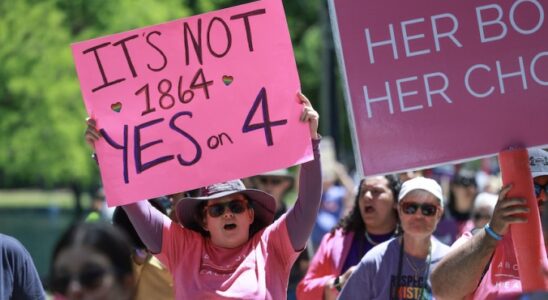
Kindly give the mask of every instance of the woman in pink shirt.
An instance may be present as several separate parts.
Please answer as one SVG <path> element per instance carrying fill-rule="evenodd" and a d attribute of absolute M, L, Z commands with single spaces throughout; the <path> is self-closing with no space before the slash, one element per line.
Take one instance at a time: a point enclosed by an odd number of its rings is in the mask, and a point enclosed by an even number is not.
<path fill-rule="evenodd" d="M 272 196 L 258 190 L 246 189 L 242 182 L 237 180 L 215 184 L 200 189 L 197 197 L 184 199 L 178 203 L 176 210 L 178 218 L 182 224 L 175 223 L 152 207 L 146 200 L 123 206 L 146 246 L 168 267 L 172 274 L 176 299 L 285 299 L 290 269 L 299 254 L 304 248 L 313 227 L 318 210 L 321 196 L 321 172 L 318 147 L 319 143 L 319 136 L 317 132 L 319 116 L 305 96 L 299 93 L 299 97 L 304 106 L 300 121 L 309 123 L 310 131 L 313 140 L 314 160 L 301 165 L 298 198 L 294 206 L 272 224 L 275 208 L 275 202 Z M 93 120 L 89 120 L 86 138 L 91 144 L 100 137 Z"/>

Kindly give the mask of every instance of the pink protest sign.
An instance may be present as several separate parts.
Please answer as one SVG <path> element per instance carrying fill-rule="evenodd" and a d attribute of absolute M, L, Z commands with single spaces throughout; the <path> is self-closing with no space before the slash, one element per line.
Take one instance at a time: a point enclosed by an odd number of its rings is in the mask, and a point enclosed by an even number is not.
<path fill-rule="evenodd" d="M 72 49 L 83 96 L 88 114 L 96 119 L 103 137 L 96 145 L 102 179 L 109 205 L 119 205 L 196 188 L 213 183 L 247 176 L 308 161 L 312 156 L 308 126 L 298 120 L 302 107 L 296 95 L 300 87 L 289 34 L 281 0 L 261 1 L 73 44 Z"/>
<path fill-rule="evenodd" d="M 383 174 L 491 155 L 511 146 L 539 146 L 548 144 L 548 128 L 546 124 L 548 108 L 548 29 L 546 18 L 547 1 L 530 0 L 494 1 L 410 1 L 396 0 L 376 1 L 330 0 L 330 9 L 335 38 L 346 84 L 347 102 L 353 130 L 353 140 L 360 167 L 365 175 Z"/>

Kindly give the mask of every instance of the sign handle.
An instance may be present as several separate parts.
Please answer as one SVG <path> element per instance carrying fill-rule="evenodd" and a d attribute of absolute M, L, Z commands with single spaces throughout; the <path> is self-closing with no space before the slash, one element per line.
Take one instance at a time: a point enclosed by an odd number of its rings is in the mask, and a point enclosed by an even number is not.
<path fill-rule="evenodd" d="M 513 240 L 513 244 L 517 260 L 522 288 L 523 292 L 531 292 L 544 290 L 548 290 L 548 281 L 544 280 L 543 270 L 543 266 L 546 265 L 547 259 L 537 201 L 534 192 L 533 181 L 529 164 L 527 149 L 522 148 L 518 149 L 512 149 L 503 151 L 499 153 L 499 160 L 502 176 L 503 185 L 513 184 L 513 188 L 509 192 L 507 196 L 525 198 L 530 209 L 527 223 L 517 223 L 510 226 L 511 235 Z"/>

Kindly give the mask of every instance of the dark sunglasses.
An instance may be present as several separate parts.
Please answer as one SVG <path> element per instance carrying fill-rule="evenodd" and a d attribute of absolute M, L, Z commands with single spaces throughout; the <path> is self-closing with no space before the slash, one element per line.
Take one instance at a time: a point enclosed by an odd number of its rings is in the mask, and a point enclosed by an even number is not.
<path fill-rule="evenodd" d="M 546 195 L 548 196 L 548 184 L 542 185 L 535 183 L 534 184 L 535 195 L 538 197 L 540 196 L 542 190 L 544 190 Z"/>
<path fill-rule="evenodd" d="M 265 185 L 269 184 L 276 185 L 280 184 L 282 181 L 282 179 L 281 178 L 271 177 L 260 177 L 259 180 L 261 184 Z"/>
<path fill-rule="evenodd" d="M 64 295 L 66 295 L 69 286 L 73 280 L 78 282 L 84 289 L 89 290 L 93 290 L 97 288 L 102 284 L 103 278 L 106 275 L 111 271 L 100 267 L 88 267 L 77 275 L 65 274 L 57 274 L 52 277 L 51 285 L 52 291 Z"/>
<path fill-rule="evenodd" d="M 414 214 L 420 209 L 423 216 L 431 216 L 435 215 L 438 209 L 438 206 L 431 204 L 426 204 L 428 203 L 421 204 L 410 202 L 405 202 L 400 204 L 402 210 L 405 214 L 412 215 Z"/>
<path fill-rule="evenodd" d="M 243 213 L 247 208 L 248 206 L 246 202 L 242 200 L 237 199 L 235 200 L 231 200 L 230 202 L 222 203 L 215 204 L 206 206 L 205 209 L 208 212 L 209 216 L 214 218 L 219 217 L 225 213 L 226 208 L 228 208 L 232 213 L 237 214 Z"/>

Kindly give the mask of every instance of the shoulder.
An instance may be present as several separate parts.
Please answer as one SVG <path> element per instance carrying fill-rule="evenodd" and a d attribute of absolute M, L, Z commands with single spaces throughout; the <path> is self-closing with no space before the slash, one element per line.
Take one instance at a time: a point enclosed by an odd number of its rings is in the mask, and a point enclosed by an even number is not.
<path fill-rule="evenodd" d="M 399 246 L 398 238 L 392 238 L 374 247 L 366 253 L 362 259 L 363 263 L 379 262 L 387 255 L 393 251 L 397 251 Z"/>
<path fill-rule="evenodd" d="M 27 251 L 25 247 L 16 239 L 10 236 L 2 234 L 0 234 L 0 248 L 3 250 L 1 251 L 9 254 L 26 255 L 27 255 Z"/>

